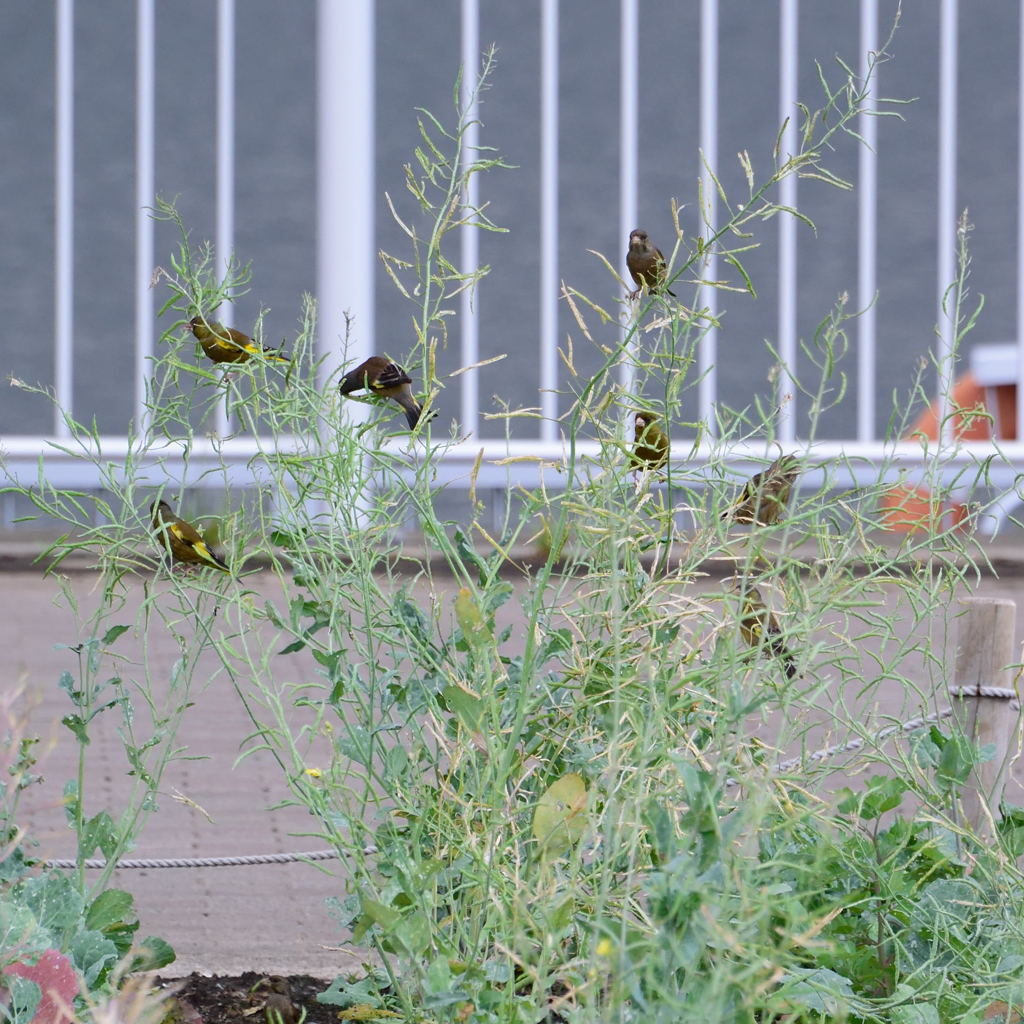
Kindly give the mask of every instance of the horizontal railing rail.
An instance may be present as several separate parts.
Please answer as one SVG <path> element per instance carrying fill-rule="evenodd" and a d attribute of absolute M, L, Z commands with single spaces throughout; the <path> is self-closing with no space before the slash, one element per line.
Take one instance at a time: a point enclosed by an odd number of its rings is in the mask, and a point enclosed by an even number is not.
<path fill-rule="evenodd" d="M 784 372 L 775 377 L 772 433 L 785 448 L 806 452 L 812 463 L 835 459 L 856 483 L 866 483 L 879 461 L 912 475 L 925 465 L 948 467 L 950 477 L 998 452 L 989 477 L 1012 489 L 1024 460 L 1024 446 L 1013 441 L 953 444 L 951 406 L 955 323 L 945 297 L 956 272 L 959 22 L 958 0 L 941 0 L 937 13 L 936 64 L 936 331 L 934 376 L 942 444 L 882 440 L 878 434 L 878 208 L 884 189 L 908 185 L 889 182 L 880 171 L 877 110 L 887 67 L 874 61 L 883 42 L 879 0 L 859 0 L 858 71 L 870 86 L 856 129 L 863 140 L 856 162 L 856 296 L 859 310 L 854 342 L 857 371 L 855 432 L 848 440 L 801 443 L 799 398 Z M 375 222 L 375 46 L 377 9 L 372 0 L 320 0 L 317 9 L 317 231 L 318 349 L 330 352 L 345 333 L 345 308 L 354 307 L 360 328 L 347 355 L 353 361 L 375 350 Z M 558 0 L 541 0 L 535 41 L 540 69 L 538 122 L 537 331 L 524 325 L 524 336 L 538 335 L 538 358 L 530 363 L 538 388 L 537 438 L 506 441 L 488 439 L 478 370 L 467 370 L 454 384 L 465 438 L 433 451 L 439 481 L 465 480 L 484 450 L 476 481 L 488 487 L 524 483 L 564 457 L 559 410 L 560 200 L 560 123 L 565 117 L 560 45 L 563 41 Z M 96 459 L 118 460 L 129 452 L 127 438 L 100 437 L 99 453 L 76 450 L 63 411 L 75 416 L 75 0 L 55 0 L 55 80 L 54 391 L 57 401 L 52 436 L 7 434 L 3 439 L 4 464 L 17 479 L 41 470 L 52 484 L 102 488 L 104 471 Z M 134 358 L 125 371 L 137 425 L 146 425 L 146 386 L 156 330 L 151 279 L 156 258 L 150 208 L 155 192 L 157 11 L 154 0 L 137 0 L 135 29 Z M 636 0 L 620 0 L 618 11 L 618 111 L 609 113 L 618 130 L 618 226 L 622 240 L 638 222 L 642 164 L 643 24 L 660 16 Z M 236 21 L 246 14 L 231 0 L 217 0 L 215 28 L 215 251 L 223 267 L 235 244 Z M 712 175 L 720 159 L 722 16 L 717 0 L 700 0 L 699 67 L 687 79 L 699 92 L 698 139 L 687 143 L 702 183 L 704 229 L 709 238 L 721 227 L 721 206 Z M 782 0 L 778 6 L 777 93 L 779 163 L 799 146 L 800 0 Z M 796 365 L 801 347 L 796 303 L 801 280 L 795 218 L 780 215 L 778 222 L 778 292 L 773 343 L 783 364 Z M 190 443 L 188 487 L 221 486 L 227 472 L 233 484 L 242 480 L 241 470 L 271 440 L 230 438 L 231 424 L 222 408 L 213 426 L 224 441 Z M 713 323 L 699 341 L 697 413 L 714 437 L 719 399 L 719 330 Z M 479 0 L 461 0 L 460 39 L 464 100 L 471 100 L 472 74 L 486 37 Z M 480 299 L 467 288 L 459 299 L 459 338 L 462 366 L 483 361 Z M 1017 106 L 1020 132 L 1017 178 L 1018 211 L 1024 207 L 1024 9 L 1022 3 Z M 1024 286 L 1016 298 L 1017 421 L 1024 424 Z M 730 469 L 757 469 L 770 448 L 752 443 L 728 446 Z M 479 230 L 461 228 L 461 269 L 471 272 L 480 260 Z M 169 451 L 147 451 L 140 464 L 179 479 Z M 792 174 L 781 181 L 779 203 L 799 209 L 801 182 Z M 713 442 L 687 455 L 687 466 L 702 466 L 721 457 Z M 698 298 L 712 318 L 719 312 L 720 293 L 705 283 Z M 1024 278 L 1024 217 L 1018 216 L 1017 280 Z M 484 204 L 486 185 L 473 175 L 467 205 Z M 474 123 L 465 138 L 464 160 L 472 161 L 480 136 Z M 717 280 L 720 260 L 709 250 L 703 281 Z M 584 440 L 575 447 L 580 457 L 595 458 L 597 445 Z M 802 485 L 814 487 L 818 478 L 811 470 Z M 675 450 L 688 452 L 692 443 L 682 439 Z M 325 382 L 336 368 L 324 365 Z"/>

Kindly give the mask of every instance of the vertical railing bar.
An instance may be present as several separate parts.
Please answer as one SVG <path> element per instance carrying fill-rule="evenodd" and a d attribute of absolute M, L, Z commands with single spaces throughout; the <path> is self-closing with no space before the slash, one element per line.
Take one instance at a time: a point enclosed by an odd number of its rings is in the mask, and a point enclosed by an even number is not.
<path fill-rule="evenodd" d="M 863 143 L 859 148 L 858 167 L 859 200 L 858 211 L 858 344 L 857 437 L 860 442 L 875 441 L 876 395 L 876 322 L 877 264 L 877 119 L 874 113 L 876 107 L 878 64 L 872 65 L 878 46 L 878 0 L 861 0 L 860 21 L 860 43 L 862 80 L 869 79 L 858 126 Z"/>
<path fill-rule="evenodd" d="M 54 378 L 55 393 L 54 434 L 65 438 L 70 433 L 60 411 L 72 414 L 73 406 L 74 238 L 74 0 L 58 0 L 56 12 L 55 143 L 55 216 L 54 333 L 55 355 Z"/>
<path fill-rule="evenodd" d="M 375 352 L 375 276 L 378 264 L 375 222 L 375 0 L 319 0 L 317 7 L 316 43 L 317 77 L 316 206 L 317 304 L 316 321 L 317 382 L 322 392 L 338 385 L 335 376 L 341 362 L 350 369 Z M 344 402 L 340 415 L 343 426 L 367 422 L 371 406 L 362 402 Z M 363 487 L 353 497 L 358 525 L 367 525 L 374 496 L 370 487 Z M 338 515 L 325 501 L 309 501 L 311 514 Z M 372 469 L 367 461 L 363 468 L 363 479 L 371 479 Z M 352 335 L 347 337 L 346 312 L 352 317 Z"/>
<path fill-rule="evenodd" d="M 217 272 L 222 282 L 226 278 L 234 244 L 235 162 L 234 143 L 235 119 L 235 0 L 217 0 L 216 135 L 216 189 L 215 252 Z M 231 421 L 226 400 L 217 408 L 217 432 L 223 437 L 231 432 Z M 229 316 L 223 311 L 223 321 L 229 322 Z"/>
<path fill-rule="evenodd" d="M 147 385 L 151 370 L 150 363 L 154 350 L 154 327 L 152 277 L 154 265 L 154 225 L 149 209 L 154 200 L 155 178 L 155 15 L 154 0 L 137 0 L 136 77 L 135 229 L 135 307 L 134 410 L 136 429 L 142 435 L 148 430 Z"/>
<path fill-rule="evenodd" d="M 639 12 L 637 0 L 621 0 L 620 7 L 620 163 L 619 234 L 616 241 L 618 258 L 623 261 L 630 233 L 637 225 L 638 189 L 639 55 Z M 619 366 L 619 378 L 621 387 L 628 392 L 632 389 L 634 374 L 632 352 L 636 345 L 634 339 Z M 633 321 L 630 314 L 623 326 L 623 337 L 628 334 Z M 627 287 L 631 287 L 627 274 Z"/>
<path fill-rule="evenodd" d="M 956 273 L 956 220 L 957 70 L 957 37 L 958 9 L 957 0 L 942 0 L 940 17 L 939 76 L 939 138 L 937 274 L 938 278 L 937 327 L 937 367 L 941 440 L 944 445 L 952 440 L 952 424 L 949 417 L 954 368 L 952 362 L 956 328 L 952 301 L 944 302 L 946 290 L 953 284 Z"/>
<path fill-rule="evenodd" d="M 357 364 L 374 352 L 374 277 L 378 261 L 374 219 L 375 115 L 375 5 L 373 0 L 319 0 L 317 11 L 317 225 L 318 355 L 337 353 L 348 365 Z M 368 406 L 353 401 L 346 406 L 346 418 L 357 422 L 368 418 Z M 345 309 L 354 317 L 351 348 L 341 352 L 346 330 Z M 318 380 L 322 389 L 337 367 L 328 360 L 320 365 Z M 346 54 L 344 61 L 337 57 L 343 46 Z"/>
<path fill-rule="evenodd" d="M 479 136 L 477 78 L 481 67 L 479 35 L 479 0 L 461 0 L 461 55 L 462 69 L 461 98 L 468 124 L 463 137 L 462 168 L 467 169 L 478 158 Z M 465 288 L 460 297 L 461 347 L 462 366 L 471 366 L 479 361 L 479 291 L 475 288 Z M 467 435 L 476 435 L 479 428 L 479 370 L 474 369 L 462 375 L 461 400 L 461 428 Z M 463 273 L 473 273 L 479 266 L 479 228 L 472 223 L 461 227 L 461 264 Z M 479 176 L 474 174 L 467 183 L 465 200 L 468 210 L 479 208 Z"/>
<path fill-rule="evenodd" d="M 785 214 L 779 217 L 779 249 L 778 352 L 787 372 L 779 372 L 776 388 L 778 438 L 787 445 L 795 439 L 796 413 L 796 395 L 789 373 L 796 374 L 797 342 L 797 219 L 791 215 Z M 798 57 L 798 0 L 782 0 L 780 12 L 780 119 L 788 120 L 780 142 L 779 164 L 783 165 L 798 149 L 797 69 Z M 797 209 L 797 175 L 791 172 L 780 182 L 780 203 L 790 208 Z"/>
<path fill-rule="evenodd" d="M 559 152 L 558 109 L 559 69 L 559 33 L 558 0 L 541 0 L 541 42 L 540 243 L 540 376 L 541 438 L 545 441 L 555 441 L 558 435 L 558 368 L 557 343 L 559 280 L 557 255 L 559 232 L 558 160 Z"/>
<path fill-rule="evenodd" d="M 1018 102 L 1018 174 L 1017 209 L 1017 282 L 1016 324 L 1017 342 L 1016 399 L 1016 438 L 1024 437 L 1024 0 L 1021 0 L 1019 12 Z"/>
<path fill-rule="evenodd" d="M 704 205 L 703 215 L 706 219 L 707 236 L 711 237 L 717 229 L 718 209 L 718 193 L 710 171 L 717 171 L 718 125 L 718 0 L 702 0 L 701 11 L 700 72 L 700 145 L 704 164 L 700 167 Z M 710 324 L 700 341 L 699 354 L 699 415 L 709 436 L 716 436 L 718 426 L 714 408 L 717 397 L 717 328 Z M 718 316 L 718 290 L 708 283 L 701 286 L 699 302 L 711 320 Z M 716 281 L 718 274 L 717 252 L 713 248 L 708 250 L 701 272 L 705 281 Z"/>

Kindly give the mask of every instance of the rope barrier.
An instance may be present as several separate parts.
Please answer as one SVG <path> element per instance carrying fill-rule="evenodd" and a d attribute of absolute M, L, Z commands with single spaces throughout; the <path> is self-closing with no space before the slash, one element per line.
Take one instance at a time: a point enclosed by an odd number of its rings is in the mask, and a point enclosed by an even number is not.
<path fill-rule="evenodd" d="M 118 869 L 146 869 L 212 867 L 230 867 L 337 859 L 340 855 L 335 849 L 307 852 L 197 858 L 124 859 L 117 863 Z M 864 738 L 855 738 L 844 743 L 822 748 L 808 755 L 795 757 L 777 763 L 772 770 L 773 774 L 781 774 L 796 768 L 860 749 L 869 741 Z M 872 745 L 879 745 L 892 735 L 908 733 L 951 717 L 954 709 L 947 707 L 931 714 L 886 727 L 870 738 Z M 954 697 L 978 696 L 1009 699 L 1016 699 L 1018 695 L 1015 690 L 993 687 L 950 688 L 950 695 Z M 74 869 L 79 866 L 74 859 L 55 859 L 42 862 L 48 867 L 60 869 Z M 85 869 L 101 869 L 107 866 L 106 859 L 90 858 L 84 862 Z M 729 777 L 724 784 L 727 789 L 739 785 L 739 780 Z"/>
<path fill-rule="evenodd" d="M 950 687 L 949 692 L 952 697 L 972 697 L 979 696 L 991 698 L 1015 699 L 1019 696 L 1015 689 L 981 686 L 972 687 Z"/>
<path fill-rule="evenodd" d="M 117 863 L 118 869 L 147 869 L 201 867 L 229 867 L 309 861 L 319 861 L 337 858 L 339 854 L 334 850 L 315 851 L 291 853 L 279 853 L 255 855 L 189 858 L 125 859 Z M 62 869 L 75 869 L 79 864 L 73 859 L 53 859 L 44 862 L 47 867 Z M 100 858 L 90 858 L 84 861 L 84 867 L 88 869 L 101 869 L 107 866 L 107 860 Z"/>
<path fill-rule="evenodd" d="M 822 748 L 805 756 L 801 755 L 778 763 L 772 769 L 772 774 L 782 774 L 794 768 L 818 762 L 837 755 L 853 751 L 864 747 L 868 740 L 864 738 L 856 738 L 841 744 Z M 953 708 L 947 707 L 931 714 L 886 727 L 870 738 L 872 745 L 879 745 L 892 735 L 912 732 L 926 725 L 936 723 L 953 715 Z M 740 781 L 731 777 L 725 780 L 724 787 L 729 788 L 740 785 Z"/>

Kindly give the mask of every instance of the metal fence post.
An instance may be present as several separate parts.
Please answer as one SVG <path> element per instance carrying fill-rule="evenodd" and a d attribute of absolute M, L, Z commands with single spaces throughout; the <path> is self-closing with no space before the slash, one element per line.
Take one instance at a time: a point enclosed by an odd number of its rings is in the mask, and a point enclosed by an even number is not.
<path fill-rule="evenodd" d="M 330 354 L 317 371 L 321 391 L 340 364 L 353 367 L 375 351 L 375 277 L 378 261 L 375 221 L 375 3 L 371 0 L 319 0 L 317 11 L 317 323 L 316 354 Z M 362 423 L 370 416 L 367 404 L 347 403 L 339 415 L 349 423 Z M 365 513 L 372 498 L 367 489 L 357 498 L 360 514 Z M 322 502 L 309 508 L 312 515 L 330 511 Z M 352 336 L 348 338 L 348 317 L 352 317 Z"/>
<path fill-rule="evenodd" d="M 376 197 L 374 191 L 375 4 L 370 0 L 319 0 L 317 21 L 318 47 L 317 198 L 319 215 L 317 247 L 318 352 L 338 354 L 321 369 L 322 385 L 340 362 L 357 363 L 374 351 L 374 279 L 378 262 L 375 234 Z M 341 350 L 346 331 L 346 310 L 354 317 L 352 342 L 347 353 Z M 366 412 L 357 405 L 347 411 L 353 419 Z"/>
<path fill-rule="evenodd" d="M 965 610 L 960 622 L 954 686 L 950 688 L 955 719 L 965 737 L 979 747 L 993 746 L 993 757 L 976 765 L 962 789 L 961 806 L 964 820 L 978 835 L 991 831 L 997 816 L 1012 754 L 1014 737 L 1020 725 L 1020 703 L 1014 688 L 1014 639 L 1016 607 L 1012 600 L 974 597 L 961 600 Z"/>

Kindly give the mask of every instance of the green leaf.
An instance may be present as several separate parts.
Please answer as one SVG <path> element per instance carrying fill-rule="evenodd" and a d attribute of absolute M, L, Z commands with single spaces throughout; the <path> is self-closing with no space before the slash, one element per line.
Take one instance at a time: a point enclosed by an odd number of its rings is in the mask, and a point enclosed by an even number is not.
<path fill-rule="evenodd" d="M 508 601 L 514 592 L 514 588 L 510 582 L 502 580 L 494 583 L 485 594 L 484 601 L 484 611 L 491 616 L 503 605 Z"/>
<path fill-rule="evenodd" d="M 116 925 L 121 925 L 136 919 L 134 908 L 133 897 L 125 891 L 116 889 L 107 889 L 98 895 L 89 905 L 85 919 L 85 927 L 102 932 Z"/>
<path fill-rule="evenodd" d="M 390 931 L 397 941 L 401 943 L 406 952 L 414 956 L 419 956 L 429 947 L 432 936 L 432 931 L 428 920 L 422 912 L 415 912 L 402 918 L 401 922 Z"/>
<path fill-rule="evenodd" d="M 148 936 L 134 947 L 131 960 L 128 969 L 128 973 L 157 970 L 162 968 L 174 962 L 176 955 L 174 949 L 163 939 L 152 936 Z"/>
<path fill-rule="evenodd" d="M 586 815 L 587 797 L 586 785 L 582 777 L 574 772 L 557 779 L 539 798 L 533 820 L 533 834 L 546 856 L 557 856 L 565 852 L 583 836 L 588 824 Z"/>
<path fill-rule="evenodd" d="M 468 994 L 459 985 L 453 977 L 449 958 L 437 955 L 425 971 L 425 992 L 424 1005 L 434 1010 L 463 1002 Z M 445 1019 L 453 1019 L 451 1014 L 444 1014 Z"/>
<path fill-rule="evenodd" d="M 339 665 L 345 653 L 344 651 L 339 650 L 328 653 L 313 649 L 311 652 L 314 659 L 319 664 L 324 667 L 327 679 L 333 683 L 337 683 L 339 676 Z"/>
<path fill-rule="evenodd" d="M 358 942 L 373 926 L 378 926 L 386 933 L 396 926 L 401 919 L 400 912 L 375 900 L 363 897 L 361 901 L 361 908 L 362 912 L 353 930 L 353 939 Z"/>
<path fill-rule="evenodd" d="M 967 929 L 971 927 L 971 922 L 985 906 L 985 901 L 973 883 L 962 879 L 938 879 L 923 887 L 911 915 L 911 924 L 917 931 L 927 931 L 933 934 L 944 932 L 954 925 Z"/>
<path fill-rule="evenodd" d="M 266 601 L 264 607 L 264 612 L 269 622 L 277 628 L 284 628 L 286 624 L 271 601 Z"/>
<path fill-rule="evenodd" d="M 849 979 L 827 968 L 817 968 L 813 969 L 794 967 L 787 971 L 787 978 L 776 991 L 775 995 L 784 1000 L 787 1006 L 803 1008 L 825 1014 L 836 1015 L 844 1011 L 853 995 L 853 987 Z"/>
<path fill-rule="evenodd" d="M 87 985 L 91 989 L 104 979 L 109 971 L 116 965 L 119 957 L 117 947 L 111 939 L 96 931 L 80 931 L 70 942 L 68 952 L 75 965 L 82 974 Z"/>
<path fill-rule="evenodd" d="M 66 875 L 52 873 L 27 880 L 21 888 L 21 899 L 32 912 L 40 926 L 54 933 L 59 933 L 79 925 L 84 915 L 84 899 Z"/>
<path fill-rule="evenodd" d="M 966 737 L 956 734 L 948 739 L 943 747 L 937 768 L 937 778 L 951 787 L 956 788 L 962 785 L 976 763 L 985 760 Z"/>
<path fill-rule="evenodd" d="M 913 1003 L 892 1008 L 892 1024 L 940 1024 L 940 1015 L 937 1007 L 931 1003 Z"/>
<path fill-rule="evenodd" d="M 10 996 L 10 1004 L 5 1008 L 0 1007 L 0 1011 L 3 1015 L 3 1019 L 11 1024 L 28 1024 L 32 1021 L 41 998 L 41 989 L 36 982 L 27 978 L 11 974 L 4 977 L 4 983 Z"/>
<path fill-rule="evenodd" d="M 473 565 L 477 570 L 479 584 L 485 587 L 489 574 L 487 563 L 473 548 L 464 531 L 457 526 L 453 533 L 453 541 L 460 559 L 464 565 Z"/>
<path fill-rule="evenodd" d="M 16 904 L 12 901 L 0 899 L 0 950 L 21 949 L 27 954 L 40 953 L 52 944 L 52 938 L 47 930 L 41 927 L 35 915 L 29 907 L 22 904 Z"/>
<path fill-rule="evenodd" d="M 92 856 L 97 847 L 108 860 L 116 853 L 119 841 L 115 824 L 110 815 L 105 811 L 101 811 L 84 823 L 79 838 L 79 852 L 81 857 L 86 858 Z"/>
<path fill-rule="evenodd" d="M 555 654 L 572 649 L 573 639 L 571 632 L 565 627 L 544 632 L 538 651 L 538 661 L 542 662 L 547 660 Z"/>
<path fill-rule="evenodd" d="M 433 642 L 429 622 L 420 609 L 403 594 L 399 594 L 394 600 L 393 607 L 394 612 L 400 623 L 405 629 L 421 647 L 430 647 Z"/>
<path fill-rule="evenodd" d="M 102 639 L 102 643 L 105 647 L 110 645 L 126 632 L 130 630 L 131 627 L 127 625 L 115 625 L 109 629 L 104 635 Z"/>
<path fill-rule="evenodd" d="M 386 979 L 381 979 L 372 974 L 354 981 L 339 975 L 326 990 L 316 995 L 316 1002 L 323 1004 L 342 1007 L 364 1004 L 373 1007 L 380 1007 L 382 1003 L 379 992 L 382 983 L 387 984 Z"/>
<path fill-rule="evenodd" d="M 344 728 L 345 732 L 337 737 L 336 746 L 340 753 L 366 768 L 370 767 L 373 746 L 371 734 L 361 725 L 345 724 Z"/>
<path fill-rule="evenodd" d="M 75 679 L 69 671 L 63 671 L 59 678 L 59 687 L 67 692 L 73 703 L 80 706 L 82 698 L 82 691 L 75 688 Z"/>
<path fill-rule="evenodd" d="M 475 649 L 486 645 L 494 639 L 488 622 L 485 618 L 471 590 L 463 586 L 455 597 L 455 615 L 464 639 L 470 647 Z"/>
<path fill-rule="evenodd" d="M 442 696 L 447 706 L 463 726 L 473 732 L 480 732 L 482 728 L 482 723 L 486 710 L 485 702 L 467 687 L 457 683 L 452 683 L 442 691 Z"/>
<path fill-rule="evenodd" d="M 1024 809 L 1003 804 L 1001 816 L 996 823 L 997 832 L 1004 845 L 1009 856 L 1015 860 L 1024 854 Z"/>
<path fill-rule="evenodd" d="M 72 731 L 79 743 L 83 745 L 88 745 L 90 741 L 88 736 L 86 723 L 78 714 L 70 714 L 62 717 L 61 722 Z"/>
<path fill-rule="evenodd" d="M 77 827 L 77 819 L 79 811 L 80 800 L 77 783 L 75 779 L 69 779 L 65 784 L 63 791 L 63 804 L 67 821 L 73 827 Z"/>
<path fill-rule="evenodd" d="M 662 804 L 658 803 L 649 805 L 644 814 L 644 819 L 648 827 L 650 842 L 656 855 L 661 859 L 668 859 L 671 855 L 674 844 L 675 836 L 674 828 L 672 819 L 666 808 Z"/>
<path fill-rule="evenodd" d="M 854 814 L 862 820 L 870 821 L 895 808 L 902 802 L 902 798 L 908 787 L 904 780 L 891 776 L 875 776 L 868 780 L 867 789 L 859 793 L 844 787 L 841 791 L 844 795 L 842 800 L 838 803 L 838 810 L 845 814 Z"/>

